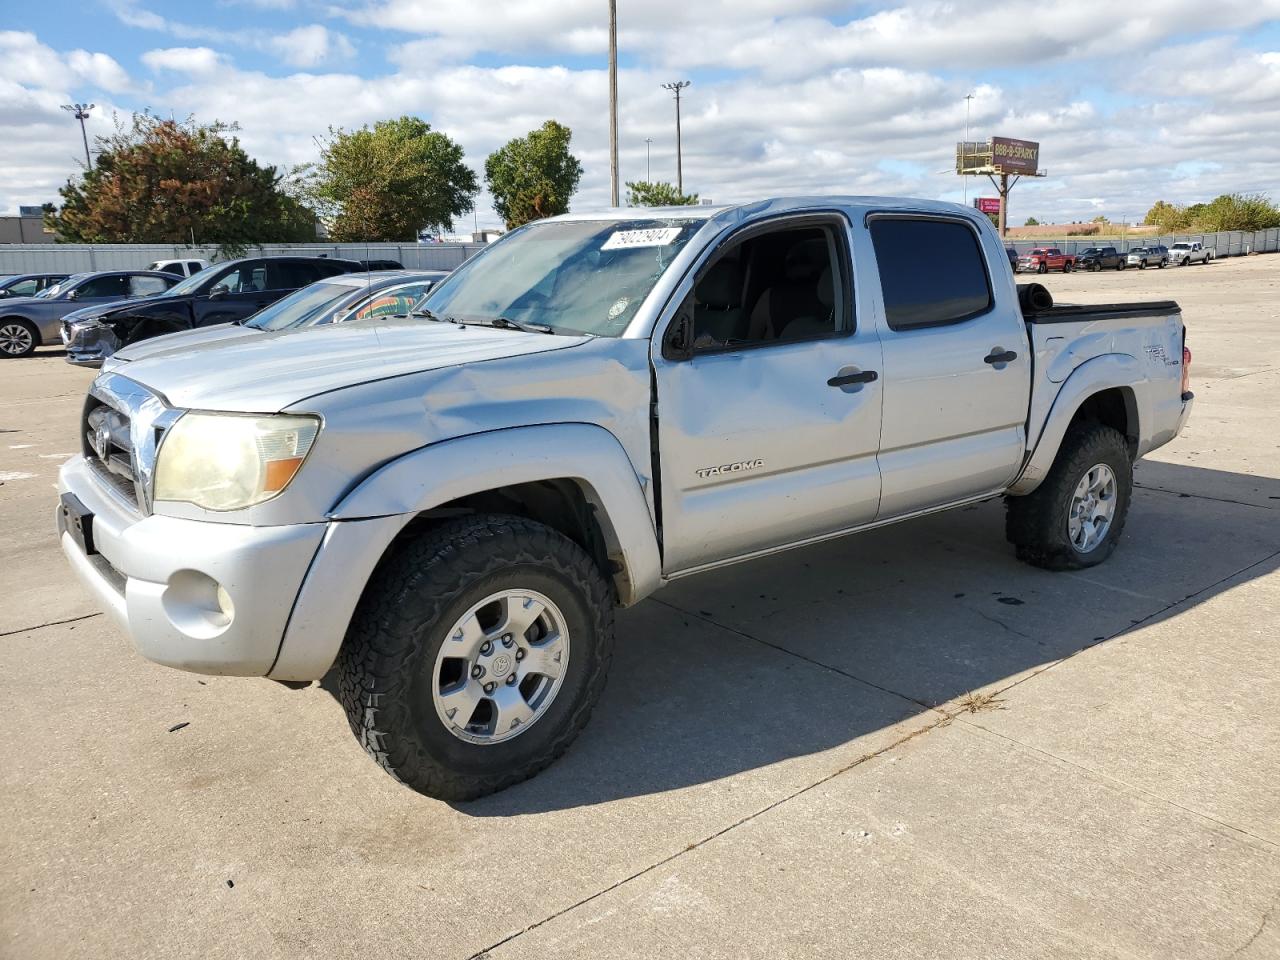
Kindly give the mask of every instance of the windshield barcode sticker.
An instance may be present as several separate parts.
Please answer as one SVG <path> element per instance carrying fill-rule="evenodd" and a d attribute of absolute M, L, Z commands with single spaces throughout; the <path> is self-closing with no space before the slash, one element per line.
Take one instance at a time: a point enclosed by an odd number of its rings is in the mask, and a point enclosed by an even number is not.
<path fill-rule="evenodd" d="M 614 232 L 602 246 L 601 250 L 612 250 L 634 248 L 662 246 L 668 245 L 675 241 L 681 232 L 681 228 L 676 227 L 658 228 Z"/>

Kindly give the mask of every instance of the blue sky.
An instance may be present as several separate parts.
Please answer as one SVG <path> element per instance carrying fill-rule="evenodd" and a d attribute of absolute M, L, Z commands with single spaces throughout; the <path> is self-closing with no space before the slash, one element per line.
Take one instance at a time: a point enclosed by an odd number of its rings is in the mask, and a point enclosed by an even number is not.
<path fill-rule="evenodd" d="M 1194 201 L 1232 190 L 1280 191 L 1280 0 L 1167 0 L 1132 11 L 1102 0 L 1048 6 L 1035 0 L 869 3 L 756 0 L 619 0 L 623 178 L 644 179 L 645 138 L 652 138 L 653 179 L 674 179 L 674 110 L 663 80 L 692 78 L 684 113 L 686 187 L 720 202 L 799 192 L 903 194 L 959 200 L 967 191 L 950 170 L 952 149 L 965 128 L 965 93 L 972 93 L 971 130 L 975 139 L 997 134 L 1038 140 L 1048 177 L 1015 190 L 1012 217 L 1069 220 L 1140 215 L 1154 200 Z M 464 6 L 429 0 L 376 0 L 339 4 L 315 0 L 206 0 L 198 5 L 129 0 L 49 0 L 0 23 L 0 211 L 56 198 L 57 187 L 78 172 L 79 132 L 58 104 L 79 100 L 97 102 L 93 132 L 109 130 L 110 114 L 135 110 L 238 122 L 242 143 L 256 158 L 284 169 L 315 158 L 315 139 L 331 126 L 352 127 L 408 112 L 421 116 L 459 141 L 478 171 L 488 152 L 552 117 L 570 125 L 585 174 L 575 207 L 603 206 L 608 194 L 604 0 L 497 0 Z M 475 222 L 497 222 L 486 195 L 479 197 Z M 971 182 L 967 195 L 991 191 Z"/>

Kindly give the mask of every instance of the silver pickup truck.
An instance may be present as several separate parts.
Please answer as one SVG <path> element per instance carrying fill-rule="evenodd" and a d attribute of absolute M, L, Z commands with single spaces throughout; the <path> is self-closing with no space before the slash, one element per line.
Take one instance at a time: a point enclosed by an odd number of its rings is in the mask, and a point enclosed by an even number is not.
<path fill-rule="evenodd" d="M 674 578 L 993 497 L 1007 497 L 1007 537 L 1024 561 L 1058 571 L 1100 564 L 1117 546 L 1130 504 L 1133 460 L 1176 436 L 1191 409 L 1184 327 L 1176 303 L 1054 307 L 1042 287 L 1016 287 L 999 238 L 985 217 L 963 206 L 910 200 L 835 197 L 771 200 L 736 206 L 631 210 L 550 218 L 513 231 L 445 279 L 412 315 L 163 350 L 98 376 L 83 408 L 80 454 L 62 467 L 56 520 L 66 557 L 147 659 L 191 671 L 312 682 L 332 670 L 354 734 L 380 766 L 417 791 L 450 800 L 480 796 L 529 777 L 560 755 L 587 721 L 611 662 L 615 608 L 633 605 Z"/>

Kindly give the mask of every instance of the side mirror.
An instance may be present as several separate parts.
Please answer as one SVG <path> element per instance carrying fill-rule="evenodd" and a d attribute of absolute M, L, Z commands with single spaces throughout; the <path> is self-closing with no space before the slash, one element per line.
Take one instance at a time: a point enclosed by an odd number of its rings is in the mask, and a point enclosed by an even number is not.
<path fill-rule="evenodd" d="M 688 360 L 692 357 L 693 335 L 692 318 L 687 311 L 682 310 L 674 319 L 668 327 L 664 335 L 662 347 L 662 355 L 666 360 L 679 361 Z"/>
<path fill-rule="evenodd" d="M 214 300 L 221 299 L 227 296 L 229 292 L 229 288 L 223 285 L 217 285 L 209 291 L 209 299 Z"/>
<path fill-rule="evenodd" d="M 67 299 L 74 301 L 80 299 L 80 295 L 79 290 L 71 290 L 67 295 Z"/>

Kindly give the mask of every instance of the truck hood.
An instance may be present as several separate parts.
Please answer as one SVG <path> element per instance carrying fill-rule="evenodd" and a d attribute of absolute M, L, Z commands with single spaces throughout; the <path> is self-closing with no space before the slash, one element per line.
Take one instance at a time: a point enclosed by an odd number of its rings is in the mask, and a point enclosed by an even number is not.
<path fill-rule="evenodd" d="M 258 329 L 230 323 L 224 323 L 160 336 L 124 347 L 113 355 L 112 360 L 119 362 L 130 362 L 181 353 L 195 346 L 223 342 L 245 336 L 262 334 Z"/>
<path fill-rule="evenodd" d="M 309 397 L 363 383 L 447 367 L 568 348 L 593 339 L 585 336 L 556 336 L 424 320 L 389 318 L 217 339 L 179 345 L 128 362 L 119 372 L 159 393 L 175 407 L 238 412 L 276 412 Z"/>

